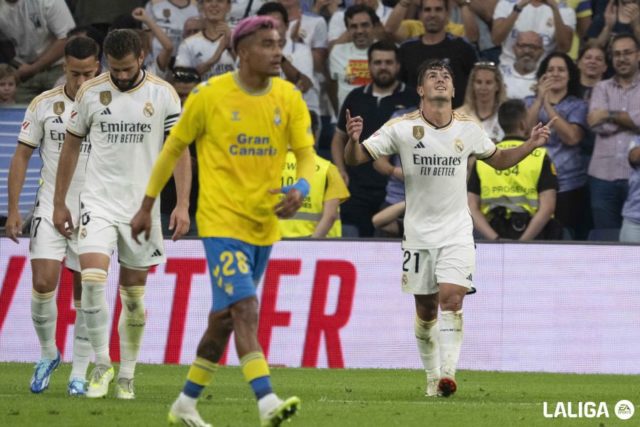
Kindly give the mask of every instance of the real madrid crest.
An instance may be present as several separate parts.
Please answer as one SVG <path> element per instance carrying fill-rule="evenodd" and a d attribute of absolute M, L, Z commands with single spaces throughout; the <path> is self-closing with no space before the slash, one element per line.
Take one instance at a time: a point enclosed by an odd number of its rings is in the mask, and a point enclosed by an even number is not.
<path fill-rule="evenodd" d="M 171 18 L 171 10 L 169 9 L 163 9 L 163 16 L 166 20 L 168 23 L 170 16 Z"/>
<path fill-rule="evenodd" d="M 146 102 L 143 109 L 143 112 L 146 117 L 150 117 L 154 114 L 154 110 L 153 106 L 151 102 Z"/>
<path fill-rule="evenodd" d="M 80 238 L 82 239 L 86 238 L 87 234 L 87 229 L 83 227 L 81 227 L 80 232 Z"/>
<path fill-rule="evenodd" d="M 110 91 L 104 91 L 100 92 L 99 96 L 101 104 L 102 104 L 106 106 L 110 104 L 112 100 L 112 95 Z"/>
<path fill-rule="evenodd" d="M 53 104 L 53 108 L 54 114 L 59 115 L 63 114 L 65 110 L 65 106 L 63 101 L 58 101 L 60 102 L 56 102 Z"/>
<path fill-rule="evenodd" d="M 459 139 L 456 139 L 454 143 L 454 147 L 456 151 L 456 152 L 461 153 L 463 152 L 465 147 L 464 146 L 463 142 Z"/>
<path fill-rule="evenodd" d="M 416 125 L 414 126 L 413 127 L 413 137 L 417 139 L 418 140 L 422 139 L 424 136 L 424 127 L 422 126 Z"/>

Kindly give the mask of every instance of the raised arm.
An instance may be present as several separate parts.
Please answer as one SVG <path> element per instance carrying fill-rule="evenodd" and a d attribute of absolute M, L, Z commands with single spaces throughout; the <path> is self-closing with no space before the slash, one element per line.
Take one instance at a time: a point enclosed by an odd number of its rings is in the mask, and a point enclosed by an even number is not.
<path fill-rule="evenodd" d="M 365 148 L 360 143 L 360 138 L 363 128 L 363 118 L 360 116 L 352 117 L 348 108 L 346 111 L 346 124 L 348 139 L 344 153 L 345 161 L 347 165 L 354 166 L 365 163 L 372 160 Z"/>
<path fill-rule="evenodd" d="M 525 143 L 510 149 L 503 149 L 497 148 L 493 155 L 486 159 L 481 159 L 494 168 L 501 170 L 509 168 L 518 163 L 528 155 L 536 148 L 546 144 L 550 135 L 550 125 L 552 125 L 555 119 L 554 118 L 545 125 L 539 123 L 532 129 L 530 138 Z"/>

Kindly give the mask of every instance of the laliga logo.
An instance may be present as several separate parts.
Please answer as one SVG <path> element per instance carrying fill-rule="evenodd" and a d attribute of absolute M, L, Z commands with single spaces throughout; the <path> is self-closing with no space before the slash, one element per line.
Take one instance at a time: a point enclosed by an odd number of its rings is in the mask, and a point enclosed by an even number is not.
<path fill-rule="evenodd" d="M 551 413 L 548 402 L 543 402 L 543 416 L 546 418 L 601 418 L 599 417 L 610 418 L 609 410 L 606 402 L 557 402 L 553 411 Z M 622 420 L 629 420 L 634 415 L 635 407 L 633 403 L 628 400 L 619 400 L 614 407 L 614 412 L 617 417 Z"/>

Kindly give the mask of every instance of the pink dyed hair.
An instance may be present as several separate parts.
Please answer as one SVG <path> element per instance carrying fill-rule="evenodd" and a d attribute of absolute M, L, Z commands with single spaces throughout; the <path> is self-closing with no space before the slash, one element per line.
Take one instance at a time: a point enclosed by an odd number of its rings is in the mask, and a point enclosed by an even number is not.
<path fill-rule="evenodd" d="M 251 16 L 240 21 L 235 28 L 232 34 L 232 46 L 234 51 L 237 51 L 237 44 L 243 39 L 262 29 L 274 29 L 277 27 L 277 23 L 271 16 Z"/>

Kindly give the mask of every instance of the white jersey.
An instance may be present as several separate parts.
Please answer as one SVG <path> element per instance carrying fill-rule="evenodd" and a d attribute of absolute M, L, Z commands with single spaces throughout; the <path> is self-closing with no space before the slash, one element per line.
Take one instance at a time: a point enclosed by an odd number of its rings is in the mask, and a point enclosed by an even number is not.
<path fill-rule="evenodd" d="M 319 85 L 315 77 L 313 70 L 313 58 L 311 50 L 306 44 L 294 42 L 287 38 L 286 43 L 282 50 L 283 56 L 300 72 L 308 77 L 312 82 L 312 87 L 306 92 L 302 94 L 305 102 L 310 111 L 320 114 L 320 94 Z"/>
<path fill-rule="evenodd" d="M 39 148 L 43 165 L 41 172 L 41 185 L 38 191 L 35 205 L 34 216 L 39 216 L 51 219 L 53 212 L 53 199 L 58 162 L 64 141 L 66 126 L 70 116 L 73 105 L 73 101 L 65 94 L 63 85 L 45 92 L 33 99 L 25 113 L 25 117 L 18 138 L 19 142 L 33 148 Z M 85 180 L 85 170 L 91 146 L 86 139 L 81 146 L 79 159 L 66 198 L 66 204 L 70 210 L 74 224 L 78 224 L 79 208 L 79 195 Z"/>
<path fill-rule="evenodd" d="M 12 3 L 2 0 L 0 4 L 0 33 L 11 40 L 16 50 L 16 59 L 21 62 L 32 63 L 56 40 L 66 38 L 68 32 L 75 27 L 75 22 L 64 0 L 23 0 Z M 55 64 L 63 63 L 61 58 Z"/>
<path fill-rule="evenodd" d="M 231 9 L 227 16 L 226 20 L 232 30 L 236 26 L 238 22 L 246 17 L 252 16 L 256 15 L 257 12 L 260 7 L 271 0 L 231 0 Z"/>
<path fill-rule="evenodd" d="M 325 19 L 315 14 L 304 12 L 301 16 L 300 26 L 298 30 L 298 36 L 301 41 L 306 44 L 312 49 L 323 48 L 327 48 L 328 44 L 327 31 L 327 25 Z M 287 36 L 292 39 L 293 33 L 298 24 L 298 19 L 289 21 Z"/>
<path fill-rule="evenodd" d="M 502 44 L 502 52 L 500 58 L 500 64 L 512 64 L 515 60 L 515 56 L 513 48 L 520 32 L 533 31 L 539 34 L 543 39 L 544 56 L 554 51 L 556 47 L 555 24 L 551 7 L 545 4 L 538 6 L 527 4 L 519 15 L 513 27 Z M 507 18 L 513 12 L 513 6 L 517 4 L 519 0 L 500 0 L 496 6 L 493 17 L 494 21 L 501 18 Z M 575 31 L 576 27 L 576 17 L 575 10 L 566 4 L 566 2 L 558 2 L 559 11 L 562 18 L 563 23 Z"/>
<path fill-rule="evenodd" d="M 534 90 L 537 83 L 536 71 L 535 70 L 528 74 L 524 75 L 518 73 L 512 64 L 510 65 L 500 64 L 500 71 L 502 72 L 508 98 L 517 99 L 524 99 L 524 98 L 535 94 Z"/>
<path fill-rule="evenodd" d="M 223 38 L 221 37 L 216 40 L 212 40 L 206 37 L 202 30 L 184 40 L 179 48 L 174 66 L 195 68 L 199 65 L 209 60 L 216 52 Z M 201 76 L 203 81 L 207 80 L 211 77 L 223 74 L 229 71 L 234 71 L 236 68 L 236 62 L 228 49 L 225 49 L 216 64 Z"/>
<path fill-rule="evenodd" d="M 371 80 L 368 64 L 367 48 L 361 49 L 357 48 L 353 42 L 335 45 L 331 51 L 329 57 L 329 70 L 331 79 L 337 81 L 337 86 L 338 108 L 340 108 L 348 94 L 355 88 L 369 84 Z"/>
<path fill-rule="evenodd" d="M 83 85 L 78 93 L 66 130 L 77 136 L 90 135 L 92 150 L 87 166 L 86 181 L 80 197 L 85 210 L 93 216 L 116 221 L 129 222 L 140 206 L 153 165 L 162 147 L 165 134 L 177 120 L 181 111 L 180 101 L 174 89 L 167 82 L 145 72 L 142 81 L 132 89 L 122 93 L 112 82 L 109 73 L 105 73 Z M 159 221 L 160 205 L 156 202 L 153 213 L 154 220 Z"/>
<path fill-rule="evenodd" d="M 451 245 L 473 243 L 473 225 L 467 202 L 467 160 L 470 155 L 475 155 L 479 159 L 489 158 L 495 152 L 496 147 L 486 134 L 478 122 L 457 112 L 453 113 L 452 121 L 446 127 L 436 128 L 425 120 L 420 111 L 415 111 L 388 122 L 363 143 L 373 159 L 388 155 L 399 154 L 402 163 L 406 195 L 405 234 L 403 241 L 403 249 L 432 249 Z"/>
<path fill-rule="evenodd" d="M 183 40 L 183 30 L 185 22 L 190 18 L 199 16 L 198 8 L 195 4 L 191 3 L 183 7 L 176 6 L 170 1 L 164 0 L 156 3 L 150 1 L 146 6 L 146 12 L 163 30 L 172 41 L 174 48 L 174 55 Z M 157 58 L 162 49 L 160 42 L 154 36 L 152 44 L 152 57 Z"/>

